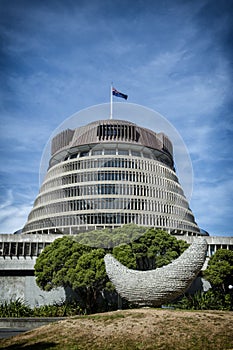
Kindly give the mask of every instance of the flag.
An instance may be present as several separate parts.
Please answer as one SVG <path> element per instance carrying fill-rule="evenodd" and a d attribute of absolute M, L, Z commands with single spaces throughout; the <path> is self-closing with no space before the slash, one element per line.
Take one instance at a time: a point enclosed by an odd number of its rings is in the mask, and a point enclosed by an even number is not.
<path fill-rule="evenodd" d="M 112 95 L 115 95 L 113 96 L 124 98 L 126 101 L 128 97 L 129 96 L 120 92 L 114 88 L 112 88 Z"/>

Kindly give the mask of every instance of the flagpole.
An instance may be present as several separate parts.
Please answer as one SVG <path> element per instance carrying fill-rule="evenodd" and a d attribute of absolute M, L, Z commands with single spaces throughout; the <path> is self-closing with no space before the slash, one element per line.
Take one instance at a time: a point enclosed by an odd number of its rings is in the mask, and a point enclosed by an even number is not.
<path fill-rule="evenodd" d="M 110 119 L 112 119 L 113 111 L 113 94 L 112 93 L 113 83 L 111 83 L 111 87 L 110 91 L 111 89 L 110 94 Z"/>

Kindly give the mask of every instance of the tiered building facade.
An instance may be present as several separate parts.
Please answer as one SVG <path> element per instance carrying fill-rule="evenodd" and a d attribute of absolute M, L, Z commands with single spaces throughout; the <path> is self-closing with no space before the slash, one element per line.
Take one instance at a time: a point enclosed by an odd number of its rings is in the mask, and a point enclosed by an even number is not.
<path fill-rule="evenodd" d="M 68 129 L 55 136 L 52 142 L 52 152 L 49 169 L 23 231 L 25 233 L 55 233 L 76 234 L 83 231 L 109 227 L 113 228 L 132 223 L 143 226 L 160 227 L 174 234 L 200 235 L 200 231 L 195 221 L 174 169 L 173 152 L 172 143 L 164 133 L 159 134 L 126 121 L 110 120 L 102 120 L 89 124 L 85 127 L 72 130 Z"/>

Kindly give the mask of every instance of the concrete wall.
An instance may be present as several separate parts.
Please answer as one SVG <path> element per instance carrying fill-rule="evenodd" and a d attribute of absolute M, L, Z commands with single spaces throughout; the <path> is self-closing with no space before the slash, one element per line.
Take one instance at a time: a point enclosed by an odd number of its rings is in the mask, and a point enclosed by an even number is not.
<path fill-rule="evenodd" d="M 24 300 L 25 285 L 25 281 L 26 277 L 14 276 L 1 276 L 0 279 L 0 298 L 1 302 L 4 301 L 9 301 L 10 299 L 14 300 L 18 298 Z"/>
<path fill-rule="evenodd" d="M 27 303 L 31 307 L 44 305 L 48 304 L 52 304 L 56 302 L 64 301 L 66 298 L 66 294 L 63 288 L 59 288 L 49 292 L 42 291 L 36 284 L 34 276 L 0 276 L 0 302 L 6 301 L 15 300 L 19 298 Z"/>
<path fill-rule="evenodd" d="M 0 257 L 0 302 L 6 301 L 15 300 L 19 298 L 24 301 L 31 306 L 50 304 L 61 301 L 66 299 L 66 294 L 63 288 L 59 288 L 49 292 L 42 291 L 37 285 L 35 280 L 34 273 L 34 266 L 36 261 L 36 257 L 15 257 L 17 256 L 12 257 L 6 256 L 8 257 Z"/>

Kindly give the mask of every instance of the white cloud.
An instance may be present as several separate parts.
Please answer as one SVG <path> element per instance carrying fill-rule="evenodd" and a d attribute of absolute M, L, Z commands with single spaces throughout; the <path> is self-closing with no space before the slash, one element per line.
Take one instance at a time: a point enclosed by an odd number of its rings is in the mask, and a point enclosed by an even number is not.
<path fill-rule="evenodd" d="M 212 235 L 216 234 L 221 235 L 232 234 L 233 230 L 229 231 L 229 224 L 232 220 L 232 201 L 231 190 L 233 187 L 233 180 L 228 178 L 224 179 L 216 179 L 208 178 L 210 179 L 202 178 L 200 174 L 200 177 L 195 179 L 195 189 L 191 203 L 194 214 L 196 219 L 199 226 L 208 231 Z"/>
<path fill-rule="evenodd" d="M 1 210 L 0 217 L 0 233 L 13 233 L 18 230 L 23 228 L 26 222 L 27 218 L 28 215 L 32 207 L 26 204 L 25 205 L 21 205 L 16 207 L 14 205 L 6 207 L 4 210 Z"/>
<path fill-rule="evenodd" d="M 5 194 L 4 198 L 5 198 L 1 205 L 0 218 L 0 233 L 12 233 L 23 227 L 26 223 L 27 217 L 31 209 L 30 201 L 27 195 L 25 199 L 25 203 L 15 204 L 16 199 L 12 190 L 8 190 Z"/>

